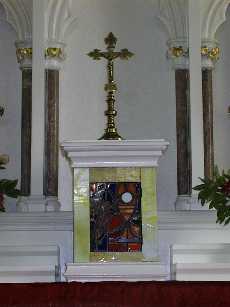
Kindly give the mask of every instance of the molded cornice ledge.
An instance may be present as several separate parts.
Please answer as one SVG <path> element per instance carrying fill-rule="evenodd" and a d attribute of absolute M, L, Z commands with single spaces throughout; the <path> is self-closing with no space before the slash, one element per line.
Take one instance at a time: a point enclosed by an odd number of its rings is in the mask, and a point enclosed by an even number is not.
<path fill-rule="evenodd" d="M 64 142 L 61 146 L 68 159 L 69 159 L 72 167 L 157 167 L 159 159 L 167 148 L 170 143 L 162 139 L 158 139 L 154 140 L 133 140 L 111 141 L 106 140 L 94 141 L 74 141 Z"/>

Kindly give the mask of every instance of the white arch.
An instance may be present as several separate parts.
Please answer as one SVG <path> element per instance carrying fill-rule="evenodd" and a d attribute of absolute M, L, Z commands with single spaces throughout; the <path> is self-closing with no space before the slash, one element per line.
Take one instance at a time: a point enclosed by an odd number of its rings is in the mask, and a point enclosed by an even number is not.
<path fill-rule="evenodd" d="M 0 0 L 0 2 L 3 6 L 5 10 L 6 14 L 6 19 L 9 24 L 11 24 L 15 31 L 17 35 L 18 40 L 31 40 L 32 32 L 32 25 L 31 16 L 29 12 L 29 10 L 25 4 L 24 0 Z"/>
<path fill-rule="evenodd" d="M 188 36 L 188 0 L 159 0 L 158 4 L 158 8 L 159 12 L 157 17 L 162 23 L 167 32 L 168 36 L 170 40 L 181 39 L 186 39 Z"/>
<path fill-rule="evenodd" d="M 226 14 L 227 8 L 230 3 L 230 0 L 212 0 L 211 2 L 207 3 L 203 10 L 202 23 L 202 39 L 205 40 L 215 40 L 216 33 L 218 29 L 226 20 Z"/>
<path fill-rule="evenodd" d="M 75 27 L 76 29 L 76 17 L 73 17 L 71 13 L 72 4 L 72 0 L 49 0 L 48 2 L 48 6 L 46 12 L 45 18 L 46 22 L 46 37 L 48 41 L 53 41 L 65 43 L 66 39 L 70 34 Z"/>

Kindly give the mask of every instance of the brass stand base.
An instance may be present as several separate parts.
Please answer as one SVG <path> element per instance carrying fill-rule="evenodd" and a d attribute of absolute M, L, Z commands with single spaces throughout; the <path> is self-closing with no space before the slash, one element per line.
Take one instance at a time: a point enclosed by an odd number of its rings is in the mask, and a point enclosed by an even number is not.
<path fill-rule="evenodd" d="M 114 132 L 107 131 L 107 130 L 106 128 L 105 132 L 102 137 L 101 137 L 97 140 L 123 140 L 123 138 L 119 135 L 117 131 L 112 131 Z"/>

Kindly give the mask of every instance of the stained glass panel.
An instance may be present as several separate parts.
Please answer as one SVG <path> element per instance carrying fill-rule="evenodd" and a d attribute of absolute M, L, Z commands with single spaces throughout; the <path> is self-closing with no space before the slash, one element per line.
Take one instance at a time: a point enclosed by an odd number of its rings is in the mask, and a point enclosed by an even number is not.
<path fill-rule="evenodd" d="M 141 182 L 90 182 L 90 252 L 123 252 L 142 251 L 142 229 L 141 206 Z"/>

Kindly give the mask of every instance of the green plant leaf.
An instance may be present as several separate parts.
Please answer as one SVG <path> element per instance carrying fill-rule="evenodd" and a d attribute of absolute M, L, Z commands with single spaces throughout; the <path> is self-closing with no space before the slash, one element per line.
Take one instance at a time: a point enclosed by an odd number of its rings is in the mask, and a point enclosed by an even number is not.
<path fill-rule="evenodd" d="M 205 186 L 205 184 L 201 184 L 196 186 L 192 189 L 198 191 L 202 190 Z"/>

